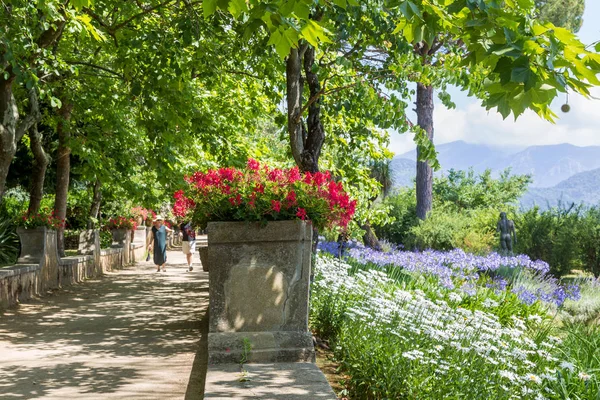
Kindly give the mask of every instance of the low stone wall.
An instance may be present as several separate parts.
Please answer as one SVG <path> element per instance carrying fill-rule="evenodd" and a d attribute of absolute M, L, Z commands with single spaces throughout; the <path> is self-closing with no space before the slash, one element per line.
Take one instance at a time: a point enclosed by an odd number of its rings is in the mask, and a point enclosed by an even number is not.
<path fill-rule="evenodd" d="M 60 260 L 58 283 L 59 287 L 65 286 L 81 282 L 85 280 L 97 277 L 103 274 L 98 265 L 96 265 L 94 256 L 88 255 L 83 255 L 81 256 L 77 256 L 62 258 Z"/>
<path fill-rule="evenodd" d="M 146 247 L 144 244 L 138 243 L 131 243 L 130 248 L 130 262 L 133 263 L 139 262 L 141 261 L 145 261 L 146 253 Z"/>
<path fill-rule="evenodd" d="M 17 303 L 31 298 L 39 293 L 41 269 L 40 265 L 28 264 L 22 264 L 14 266 L 2 268 L 0 270 L 0 309 L 5 309 Z"/>
<path fill-rule="evenodd" d="M 139 241 L 132 243 L 130 234 L 122 247 L 115 247 L 108 249 L 100 249 L 98 231 L 83 232 L 80 237 L 79 250 L 80 255 L 62 258 L 58 256 L 56 241 L 56 232 L 40 228 L 31 231 L 23 230 L 18 230 L 22 244 L 22 253 L 19 258 L 19 263 L 13 266 L 0 268 L 0 309 L 8 308 L 33 297 L 42 295 L 50 290 L 82 282 L 88 279 L 99 277 L 106 272 L 122 269 L 124 265 L 144 260 L 146 252 L 145 236 L 143 231 L 133 237 Z"/>
<path fill-rule="evenodd" d="M 102 249 L 100 252 L 100 266 L 103 273 L 122 269 L 123 265 L 123 252 L 121 248 L 110 248 L 108 249 Z"/>

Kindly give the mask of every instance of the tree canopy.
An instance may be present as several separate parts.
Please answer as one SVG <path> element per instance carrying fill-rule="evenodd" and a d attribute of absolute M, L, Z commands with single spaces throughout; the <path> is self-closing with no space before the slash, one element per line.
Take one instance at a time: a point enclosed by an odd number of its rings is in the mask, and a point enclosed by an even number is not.
<path fill-rule="evenodd" d="M 7 185 L 30 187 L 32 201 L 43 193 L 56 194 L 56 210 L 66 212 L 68 190 L 83 190 L 112 210 L 110 203 L 135 203 L 150 207 L 167 207 L 172 193 L 188 173 L 220 165 L 241 165 L 250 157 L 288 167 L 294 164 L 307 171 L 328 169 L 361 200 L 357 215 L 359 225 L 380 217 L 367 205 L 381 190 L 371 167 L 390 158 L 388 131 L 412 132 L 420 150 L 419 160 L 427 166 L 434 162 L 433 125 L 426 117 L 432 113 L 433 91 L 450 107 L 447 85 L 457 85 L 481 100 L 482 106 L 516 118 L 528 109 L 551 121 L 556 118 L 549 105 L 560 92 L 573 91 L 589 97 L 589 87 L 600 84 L 596 75 L 600 72 L 600 49 L 586 48 L 571 31 L 548 22 L 552 2 L 463 0 L 405 1 L 394 0 L 317 2 L 312 0 L 209 0 L 205 1 L 149 0 L 126 2 L 111 0 L 82 0 L 33 2 L 17 0 L 1 7 L 0 84 L 0 199 Z M 429 96 L 417 122 L 406 117 L 415 82 Z"/>

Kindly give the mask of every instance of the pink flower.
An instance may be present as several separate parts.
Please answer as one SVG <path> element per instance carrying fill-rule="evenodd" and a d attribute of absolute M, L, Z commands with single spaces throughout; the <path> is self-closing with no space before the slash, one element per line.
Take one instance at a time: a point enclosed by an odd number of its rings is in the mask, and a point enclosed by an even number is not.
<path fill-rule="evenodd" d="M 247 164 L 248 169 L 252 170 L 253 171 L 257 171 L 260 169 L 260 165 L 259 162 L 253 159 L 248 159 Z"/>

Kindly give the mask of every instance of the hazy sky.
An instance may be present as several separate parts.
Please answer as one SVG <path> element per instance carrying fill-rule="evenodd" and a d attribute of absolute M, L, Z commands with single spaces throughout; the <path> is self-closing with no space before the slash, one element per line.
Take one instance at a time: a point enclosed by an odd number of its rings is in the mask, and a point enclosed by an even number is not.
<path fill-rule="evenodd" d="M 510 116 L 505 120 L 494 110 L 487 112 L 477 99 L 469 98 L 457 89 L 450 93 L 458 108 L 449 111 L 441 103 L 436 102 L 434 112 L 434 143 L 440 144 L 461 140 L 473 143 L 513 146 L 523 146 L 568 143 L 582 146 L 593 145 L 600 145 L 600 100 L 587 99 L 580 96 L 571 94 L 569 100 L 571 110 L 567 115 L 561 112 L 560 107 L 565 101 L 565 97 L 562 93 L 551 106 L 560 119 L 554 124 L 545 121 L 532 112 L 527 112 L 514 121 L 514 117 Z M 583 25 L 578 35 L 585 45 L 600 40 L 600 0 L 586 0 L 586 4 Z M 399 154 L 415 148 L 412 133 L 400 134 L 392 133 L 390 149 Z M 600 88 L 594 88 L 591 94 L 600 99 Z M 411 111 L 410 119 L 416 123 L 416 115 Z"/>

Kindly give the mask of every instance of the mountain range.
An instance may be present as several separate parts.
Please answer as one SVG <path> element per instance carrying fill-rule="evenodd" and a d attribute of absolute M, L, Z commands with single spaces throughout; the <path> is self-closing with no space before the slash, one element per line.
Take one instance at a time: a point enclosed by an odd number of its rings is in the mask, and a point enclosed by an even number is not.
<path fill-rule="evenodd" d="M 521 199 L 523 207 L 529 207 L 536 204 L 544 208 L 548 205 L 556 205 L 557 201 L 596 204 L 600 201 L 600 146 L 581 147 L 568 144 L 533 146 L 525 148 L 509 148 L 467 143 L 462 140 L 437 146 L 438 159 L 443 169 L 436 174 L 442 174 L 450 169 L 465 170 L 472 168 L 478 173 L 490 168 L 495 176 L 509 167 L 512 174 L 530 174 L 533 180 L 529 192 Z M 411 186 L 415 176 L 416 149 L 395 157 L 391 163 L 392 175 L 395 186 Z"/>

